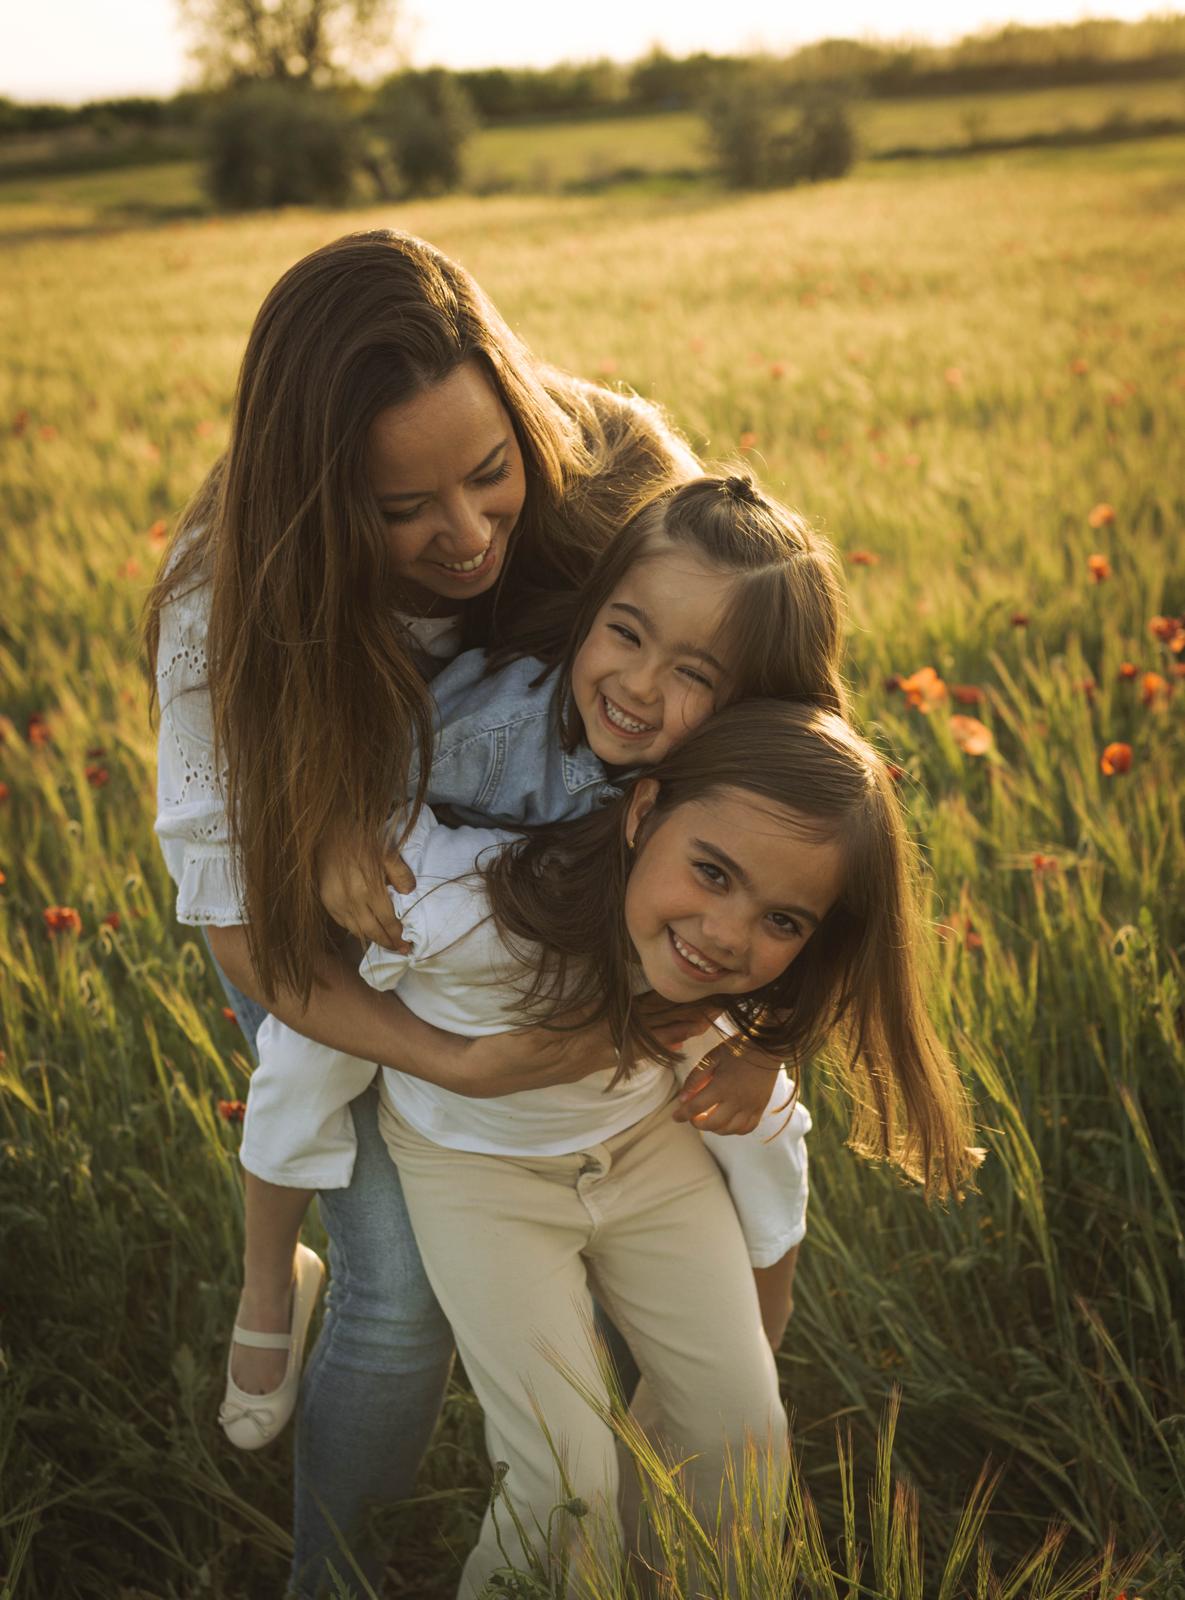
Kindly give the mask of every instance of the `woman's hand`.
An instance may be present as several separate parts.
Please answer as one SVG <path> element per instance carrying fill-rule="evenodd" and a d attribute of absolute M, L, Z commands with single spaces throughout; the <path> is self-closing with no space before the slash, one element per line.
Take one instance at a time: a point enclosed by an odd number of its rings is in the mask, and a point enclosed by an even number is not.
<path fill-rule="evenodd" d="M 725 1040 L 701 1060 L 688 1076 L 680 1093 L 674 1120 L 692 1122 L 699 1130 L 725 1135 L 744 1135 L 757 1128 L 769 1103 L 780 1062 L 749 1041 L 734 1038 Z"/>
<path fill-rule="evenodd" d="M 329 836 L 318 854 L 318 892 L 325 909 L 334 922 L 357 938 L 365 946 L 372 942 L 402 954 L 411 948 L 403 938 L 401 922 L 395 913 L 387 890 L 389 885 L 401 893 L 410 893 L 415 887 L 415 878 L 397 853 L 387 849 L 382 856 L 383 877 L 376 873 L 369 850 L 356 832 L 341 827 Z"/>

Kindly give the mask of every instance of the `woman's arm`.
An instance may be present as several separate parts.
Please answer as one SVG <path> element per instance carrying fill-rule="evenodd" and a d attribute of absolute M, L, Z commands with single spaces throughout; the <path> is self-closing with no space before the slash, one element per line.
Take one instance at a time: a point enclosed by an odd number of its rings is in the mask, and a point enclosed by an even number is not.
<path fill-rule="evenodd" d="M 323 957 L 307 1007 L 291 990 L 266 996 L 251 963 L 245 926 L 206 927 L 210 948 L 233 985 L 265 1007 L 289 1027 L 335 1050 L 388 1066 L 468 1097 L 483 1099 L 580 1079 L 613 1063 L 615 1051 L 604 1025 L 559 1033 L 538 1028 L 470 1040 L 449 1034 L 414 1016 L 393 993 L 373 989 L 359 974 L 357 960 L 348 950 Z M 673 1048 L 703 1026 L 702 1018 L 672 1016 L 666 1021 Z"/>

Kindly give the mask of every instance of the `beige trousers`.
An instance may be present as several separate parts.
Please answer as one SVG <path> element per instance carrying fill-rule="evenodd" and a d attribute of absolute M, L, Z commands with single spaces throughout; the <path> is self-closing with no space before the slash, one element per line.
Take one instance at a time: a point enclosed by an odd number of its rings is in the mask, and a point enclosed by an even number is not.
<path fill-rule="evenodd" d="M 442 1149 L 411 1129 L 383 1102 L 379 1126 L 397 1164 L 426 1271 L 453 1330 L 468 1375 L 483 1408 L 490 1461 L 509 1464 L 504 1486 L 539 1552 L 551 1522 L 551 1549 L 600 1523 L 602 1540 L 620 1541 L 617 1455 L 611 1430 L 543 1352 L 556 1351 L 593 1393 L 608 1398 L 588 1337 L 594 1293 L 628 1341 L 645 1380 L 665 1438 L 679 1460 L 694 1456 L 692 1492 L 704 1516 L 714 1524 L 729 1451 L 738 1458 L 749 1440 L 766 1449 L 776 1471 L 786 1464 L 787 1430 L 772 1353 L 762 1331 L 755 1286 L 738 1220 L 719 1170 L 691 1125 L 672 1122 L 669 1104 L 618 1136 L 573 1155 L 531 1158 L 492 1156 Z M 478 1543 L 466 1562 L 458 1594 L 469 1600 L 505 1561 L 497 1536 L 514 1566 L 527 1564 L 504 1505 L 486 1514 Z M 581 1524 L 552 1510 L 574 1494 L 594 1513 Z M 565 1483 L 535 1411 L 564 1461 Z M 575 1553 L 573 1589 L 579 1590 L 581 1557 Z"/>

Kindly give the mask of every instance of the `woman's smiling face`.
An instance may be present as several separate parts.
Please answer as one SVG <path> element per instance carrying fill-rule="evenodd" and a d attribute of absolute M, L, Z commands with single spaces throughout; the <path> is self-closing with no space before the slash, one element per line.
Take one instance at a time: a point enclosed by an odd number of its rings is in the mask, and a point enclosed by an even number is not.
<path fill-rule="evenodd" d="M 366 446 L 369 481 L 387 524 L 402 595 L 408 610 L 447 611 L 438 601 L 461 603 L 490 588 L 498 580 L 525 497 L 524 463 L 509 414 L 479 363 L 470 361 L 406 401 L 379 412 L 371 425 Z"/>
<path fill-rule="evenodd" d="M 649 985 L 665 998 L 676 1002 L 753 992 L 778 978 L 801 951 L 839 896 L 843 880 L 843 853 L 838 839 L 821 837 L 810 820 L 769 804 L 738 788 L 725 789 L 676 807 L 648 827 L 646 821 L 657 794 L 656 781 L 644 778 L 636 785 L 627 815 L 627 839 L 637 837 L 637 856 L 626 885 L 625 910 L 626 926 Z"/>

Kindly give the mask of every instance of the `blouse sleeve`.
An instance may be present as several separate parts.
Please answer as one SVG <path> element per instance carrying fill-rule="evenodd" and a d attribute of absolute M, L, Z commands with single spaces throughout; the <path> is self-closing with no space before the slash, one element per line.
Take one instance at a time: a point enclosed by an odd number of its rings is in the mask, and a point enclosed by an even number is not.
<path fill-rule="evenodd" d="M 208 617 L 208 591 L 205 585 L 170 601 L 163 609 L 155 677 L 160 710 L 156 831 L 167 867 L 177 887 L 176 915 L 181 924 L 227 926 L 247 921 L 237 865 L 230 847 L 223 771 L 215 769 L 212 712 L 207 676 L 206 636 Z"/>

